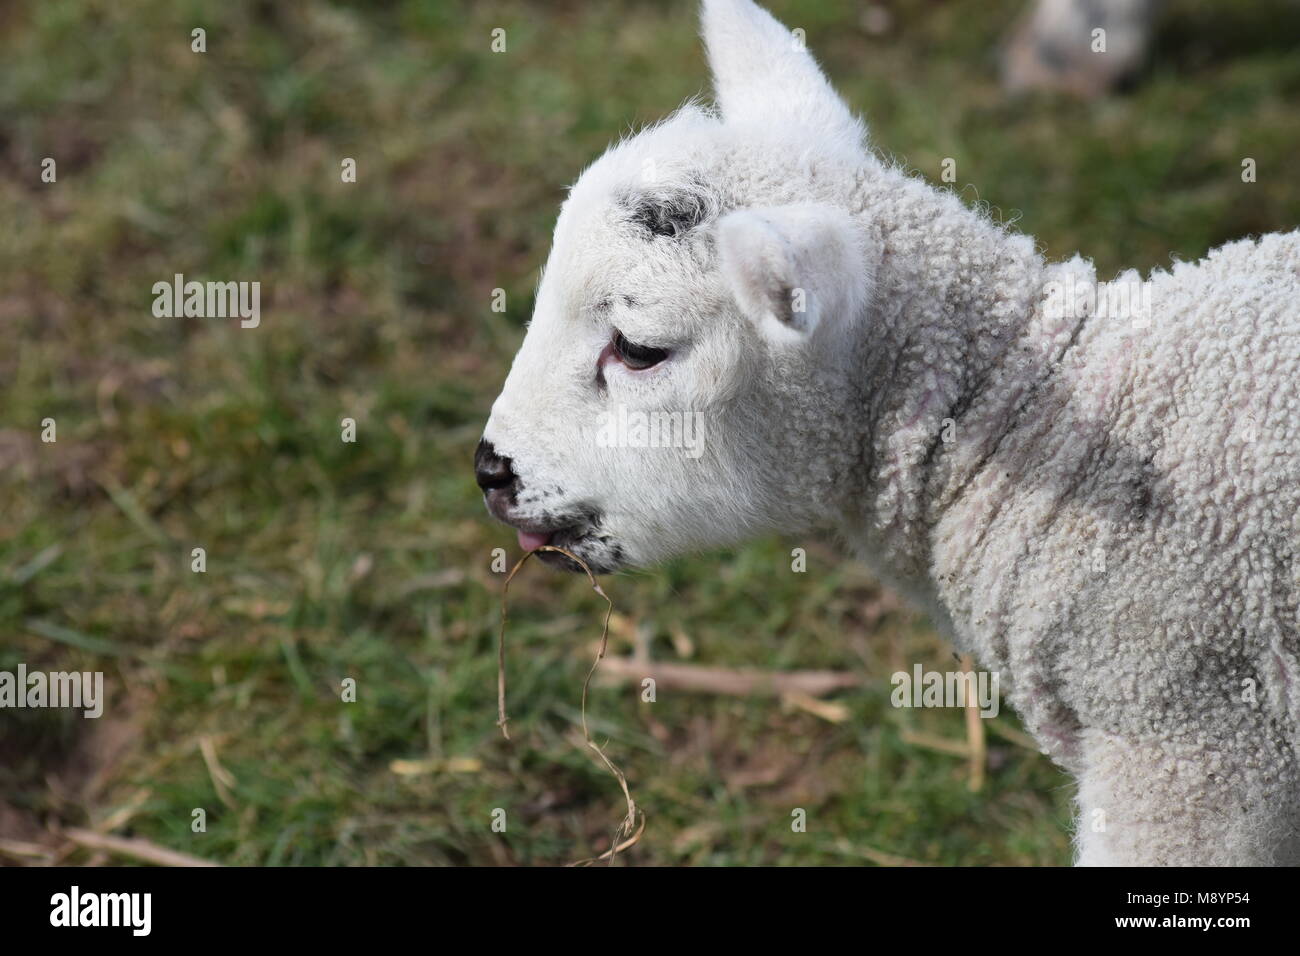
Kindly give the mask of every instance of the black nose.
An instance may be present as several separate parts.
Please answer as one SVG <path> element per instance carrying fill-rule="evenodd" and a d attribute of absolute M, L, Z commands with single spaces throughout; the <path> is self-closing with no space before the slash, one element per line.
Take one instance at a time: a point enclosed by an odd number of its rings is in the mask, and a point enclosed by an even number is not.
<path fill-rule="evenodd" d="M 518 480 L 512 469 L 510 459 L 499 456 L 491 443 L 485 440 L 479 441 L 474 458 L 476 482 L 484 492 L 500 489 L 512 488 Z"/>

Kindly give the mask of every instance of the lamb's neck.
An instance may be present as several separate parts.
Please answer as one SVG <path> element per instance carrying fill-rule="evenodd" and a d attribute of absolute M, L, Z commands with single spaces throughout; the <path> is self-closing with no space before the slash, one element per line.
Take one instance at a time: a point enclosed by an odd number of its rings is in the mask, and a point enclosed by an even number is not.
<path fill-rule="evenodd" d="M 867 432 L 861 458 L 865 482 L 857 482 L 861 497 L 847 507 L 846 522 L 857 530 L 867 557 L 899 582 L 924 579 L 932 569 L 931 532 L 947 505 L 1011 427 L 1022 391 L 1016 386 L 1060 358 L 1058 329 L 1044 338 L 1041 303 L 1045 287 L 1060 266 L 1047 266 L 1030 237 L 1014 234 L 964 206 L 954 194 L 888 168 L 862 181 L 860 210 L 864 225 L 883 247 L 870 316 L 862 341 Z"/>

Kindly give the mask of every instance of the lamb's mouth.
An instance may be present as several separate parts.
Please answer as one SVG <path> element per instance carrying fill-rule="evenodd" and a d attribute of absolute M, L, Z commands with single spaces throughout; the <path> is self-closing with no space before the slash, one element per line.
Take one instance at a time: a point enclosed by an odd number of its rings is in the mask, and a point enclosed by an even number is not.
<path fill-rule="evenodd" d="M 572 553 L 587 564 L 593 574 L 610 573 L 618 569 L 622 551 L 599 532 L 599 522 L 592 518 L 585 518 L 577 522 L 550 528 L 534 525 L 522 528 L 516 527 L 521 548 L 526 551 L 538 550 L 538 559 L 555 568 L 576 573 L 586 573 L 582 565 L 567 555 L 548 548 L 561 548 Z"/>

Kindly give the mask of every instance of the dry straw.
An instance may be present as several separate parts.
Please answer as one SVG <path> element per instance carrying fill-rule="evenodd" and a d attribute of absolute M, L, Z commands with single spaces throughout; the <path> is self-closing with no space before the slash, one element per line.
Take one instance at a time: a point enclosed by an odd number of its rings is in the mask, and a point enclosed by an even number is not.
<path fill-rule="evenodd" d="M 588 729 L 586 712 L 588 691 L 593 676 L 606 654 L 610 621 L 613 610 L 613 602 L 599 584 L 586 562 L 566 549 L 550 545 L 544 545 L 524 554 L 507 575 L 502 594 L 498 660 L 498 724 L 505 738 L 509 740 L 506 698 L 505 637 L 508 611 L 507 600 L 510 583 L 522 567 L 534 554 L 547 551 L 559 553 L 574 561 L 586 574 L 594 590 L 607 604 L 598 651 L 582 687 L 581 710 L 581 723 L 585 741 L 619 784 L 626 801 L 627 813 L 614 832 L 610 848 L 599 856 L 578 861 L 571 865 L 582 866 L 604 861 L 612 863 L 617 854 L 635 845 L 643 834 L 646 822 L 644 813 L 638 809 L 631 795 L 624 773 L 593 740 Z"/>

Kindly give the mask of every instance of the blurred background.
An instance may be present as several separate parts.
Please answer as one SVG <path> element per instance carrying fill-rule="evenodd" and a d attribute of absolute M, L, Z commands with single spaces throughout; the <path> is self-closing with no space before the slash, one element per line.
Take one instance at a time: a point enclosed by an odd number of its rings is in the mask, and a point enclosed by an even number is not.
<path fill-rule="evenodd" d="M 98 721 L 60 709 L 0 711 L 0 864 L 123 863 L 134 858 L 85 835 L 109 835 L 229 864 L 525 864 L 569 862 L 604 850 L 625 809 L 618 785 L 582 746 L 578 703 L 605 607 L 586 582 L 530 563 L 511 586 L 510 742 L 496 728 L 496 643 L 503 575 L 493 571 L 493 548 L 518 556 L 512 532 L 487 520 L 471 472 L 471 453 L 524 327 L 563 191 L 612 139 L 708 89 L 693 1 L 261 2 L 150 0 L 21 0 L 0 5 L 0 669 L 103 670 L 109 699 Z M 901 668 L 953 669 L 952 649 L 830 544 L 773 539 L 604 581 L 615 604 L 610 653 L 696 667 L 844 671 L 862 683 L 821 699 L 661 691 L 651 705 L 633 685 L 594 687 L 588 719 L 649 818 L 645 838 L 619 861 L 647 864 L 1067 864 L 1070 787 L 1005 712 L 987 724 L 984 780 L 975 790 L 962 711 L 892 709 L 889 674 Z M 848 101 L 866 115 L 876 146 L 938 184 L 949 157 L 962 198 L 1037 238 L 1047 256 L 1091 255 L 1102 274 L 1196 258 L 1226 239 L 1300 225 L 1300 5 L 1284 0 L 1168 0 L 1154 17 L 1147 47 L 1124 82 L 1008 92 L 1003 52 L 1028 6 L 1021 0 L 771 0 L 769 9 L 806 39 Z M 180 272 L 188 279 L 261 282 L 261 327 L 215 318 L 154 318 L 152 287 Z M 790 573 L 793 547 L 807 548 L 807 572 Z M 341 419 L 356 419 L 357 442 L 340 441 Z M 340 681 L 356 679 L 356 703 L 340 702 Z M 339 181 L 343 159 L 356 159 L 356 183 Z M 793 809 L 807 810 L 807 833 L 791 832 Z M 41 442 L 43 419 L 57 421 L 57 442 Z M 191 571 L 193 548 L 206 549 L 206 573 Z M 57 182 L 41 181 L 44 158 L 57 160 Z M 1241 182 L 1245 157 L 1257 161 L 1257 182 Z M 193 29 L 206 30 L 206 53 L 191 51 Z M 491 831 L 494 809 L 507 811 L 506 833 Z M 492 311 L 493 289 L 505 289 L 506 312 Z"/>

